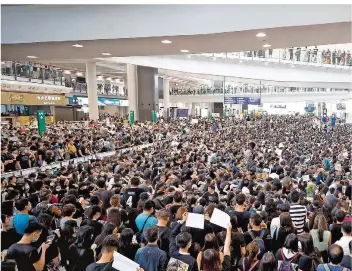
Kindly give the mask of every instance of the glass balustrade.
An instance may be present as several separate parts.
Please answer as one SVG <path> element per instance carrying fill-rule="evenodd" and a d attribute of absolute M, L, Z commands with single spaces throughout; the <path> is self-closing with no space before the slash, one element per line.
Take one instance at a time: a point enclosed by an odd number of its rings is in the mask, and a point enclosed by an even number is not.
<path fill-rule="evenodd" d="M 1 65 L 2 80 L 6 80 L 37 83 L 41 84 L 45 84 L 63 86 L 68 88 L 72 88 L 74 93 L 87 93 L 87 84 L 83 83 L 77 82 L 70 77 L 70 75 L 64 74 L 62 70 L 55 67 L 44 65 L 28 63 L 16 62 L 9 62 L 2 62 Z M 124 87 L 106 83 L 96 85 L 98 94 L 104 95 L 115 96 L 127 96 L 127 89 Z"/>
<path fill-rule="evenodd" d="M 346 89 L 319 88 L 306 88 L 290 87 L 268 86 L 262 85 L 261 87 L 258 85 L 232 85 L 225 88 L 225 94 L 223 88 L 197 88 L 193 89 L 185 88 L 171 88 L 170 95 L 226 95 L 247 94 L 251 95 L 270 94 L 274 95 L 277 94 L 283 94 L 306 93 L 320 93 L 343 92 L 348 92 L 352 90 Z"/>
<path fill-rule="evenodd" d="M 246 60 L 261 61 L 269 63 L 272 62 L 302 65 L 332 67 L 346 69 L 351 69 L 352 63 L 351 50 L 341 50 L 329 49 L 321 50 L 315 47 L 311 48 L 304 47 L 304 48 L 271 49 L 264 50 L 236 52 L 215 54 L 196 54 L 188 56 L 190 57 L 202 57 L 216 60 L 227 59 L 238 59 L 244 61 Z"/>

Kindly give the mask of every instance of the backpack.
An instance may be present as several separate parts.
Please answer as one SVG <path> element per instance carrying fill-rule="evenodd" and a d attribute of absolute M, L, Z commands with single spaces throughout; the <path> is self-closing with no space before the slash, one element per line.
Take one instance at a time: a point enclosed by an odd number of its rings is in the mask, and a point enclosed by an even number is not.
<path fill-rule="evenodd" d="M 294 270 L 291 264 L 296 258 L 300 255 L 298 251 L 294 256 L 293 256 L 291 260 L 287 261 L 286 257 L 285 257 L 282 249 L 280 249 L 280 252 L 282 257 L 282 261 L 280 266 L 278 270 L 279 271 L 292 271 Z"/>
<path fill-rule="evenodd" d="M 328 264 L 324 264 L 323 266 L 325 270 L 326 271 L 331 271 L 331 270 Z M 348 269 L 344 267 L 341 271 L 345 271 Z"/>
<path fill-rule="evenodd" d="M 41 213 L 45 213 L 50 215 L 54 215 L 52 213 L 52 208 L 53 204 L 46 204 L 38 203 L 35 208 L 32 209 L 31 212 L 34 216 L 38 217 Z"/>
<path fill-rule="evenodd" d="M 260 235 L 261 236 L 257 237 L 253 234 L 252 230 L 249 230 L 248 232 L 252 239 L 252 240 L 256 242 L 259 247 L 259 255 L 261 255 L 261 256 L 266 252 L 265 243 L 263 239 L 265 232 L 266 231 L 262 230 Z"/>

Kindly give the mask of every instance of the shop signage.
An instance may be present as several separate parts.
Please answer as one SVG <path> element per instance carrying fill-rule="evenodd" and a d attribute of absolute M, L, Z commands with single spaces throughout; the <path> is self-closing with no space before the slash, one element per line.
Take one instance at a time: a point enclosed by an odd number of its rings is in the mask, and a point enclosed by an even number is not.
<path fill-rule="evenodd" d="M 3 104 L 26 105 L 66 105 L 66 99 L 64 95 L 53 95 L 45 94 L 29 93 L 7 92 L 2 91 L 1 94 L 1 103 Z"/>
<path fill-rule="evenodd" d="M 242 97 L 224 97 L 224 103 L 227 104 L 245 104 L 256 105 L 260 105 L 260 98 Z"/>
<path fill-rule="evenodd" d="M 120 106 L 120 101 L 119 99 L 111 98 L 98 98 L 98 100 L 99 102 L 104 104 L 106 106 Z"/>
<path fill-rule="evenodd" d="M 40 93 L 49 93 L 47 94 L 54 93 L 52 94 L 59 93 L 68 93 L 72 90 L 63 86 L 47 85 L 33 83 L 25 82 L 12 81 L 8 81 L 6 82 L 2 82 L 1 85 L 1 91 L 11 91 L 25 93 L 31 93 L 35 92 Z"/>

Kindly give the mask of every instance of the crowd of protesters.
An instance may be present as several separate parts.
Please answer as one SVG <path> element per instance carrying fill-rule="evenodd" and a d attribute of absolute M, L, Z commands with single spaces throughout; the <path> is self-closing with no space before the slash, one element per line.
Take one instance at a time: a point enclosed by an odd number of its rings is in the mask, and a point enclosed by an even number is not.
<path fill-rule="evenodd" d="M 229 271 L 292 271 L 350 271 L 352 259 L 351 174 L 352 126 L 338 124 L 332 129 L 324 129 L 314 116 L 262 116 L 255 119 L 210 119 L 161 121 L 155 124 L 143 123 L 127 126 L 118 120 L 107 123 L 59 123 L 48 127 L 40 138 L 35 128 L 2 126 L 2 171 L 6 173 L 38 166 L 38 171 L 27 176 L 1 178 L 1 235 L 2 269 L 25 271 L 57 270 L 78 271 L 125 271 L 114 256 L 117 252 L 140 265 L 136 270 L 153 271 Z M 42 171 L 41 166 L 107 151 L 116 151 L 116 155 Z M 230 222 L 226 228 L 210 222 L 215 209 L 230 215 Z M 190 213 L 204 215 L 204 229 L 186 226 Z M 138 148 L 120 152 L 118 150 L 132 146 Z"/>

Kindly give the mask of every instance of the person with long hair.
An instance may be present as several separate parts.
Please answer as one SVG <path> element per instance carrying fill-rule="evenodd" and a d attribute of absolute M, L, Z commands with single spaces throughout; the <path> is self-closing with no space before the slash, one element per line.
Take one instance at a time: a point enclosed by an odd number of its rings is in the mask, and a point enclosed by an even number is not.
<path fill-rule="evenodd" d="M 280 228 L 278 229 L 274 232 L 273 241 L 272 246 L 273 244 L 272 251 L 275 252 L 280 248 L 284 246 L 283 245 L 285 242 L 287 236 L 291 233 L 296 233 L 296 231 L 289 213 L 285 212 L 280 214 Z"/>
<path fill-rule="evenodd" d="M 299 251 L 298 240 L 298 238 L 296 234 L 292 233 L 290 233 L 286 238 L 282 248 L 281 248 L 276 252 L 275 256 L 276 258 L 279 262 L 279 268 L 283 262 L 289 262 L 292 268 L 296 268 L 299 262 L 301 255 Z"/>
<path fill-rule="evenodd" d="M 309 234 L 303 234 L 298 236 L 298 238 L 300 245 L 300 251 L 302 255 L 302 256 L 299 263 L 299 268 L 303 271 L 312 271 L 316 270 L 318 265 L 322 263 L 321 255 L 318 249 L 314 247 L 313 240 L 312 236 Z"/>
<path fill-rule="evenodd" d="M 121 210 L 122 208 L 122 206 L 120 200 L 120 196 L 115 194 L 116 195 L 113 195 L 110 199 L 110 203 L 111 207 L 110 207 L 106 210 L 106 214 L 109 215 L 109 211 L 112 209 L 116 209 Z"/>
<path fill-rule="evenodd" d="M 260 264 L 259 271 L 277 271 L 277 261 L 273 253 L 271 252 L 266 252 L 263 256 L 260 262 Z"/>
<path fill-rule="evenodd" d="M 224 256 L 222 252 L 220 251 L 218 242 L 216 237 L 215 234 L 211 233 L 210 233 L 206 235 L 204 241 L 204 245 L 202 249 L 203 250 L 199 252 L 197 259 L 197 263 L 199 270 L 202 270 L 202 264 L 203 252 L 208 249 L 211 249 L 217 251 L 219 254 L 219 256 L 222 263 Z"/>
<path fill-rule="evenodd" d="M 315 247 L 319 250 L 322 255 L 324 262 L 328 262 L 328 257 L 327 253 L 328 249 L 331 244 L 331 233 L 328 229 L 328 224 L 326 219 L 324 215 L 322 214 L 318 214 L 315 218 L 313 228 L 310 232 L 311 236 L 312 235 L 314 247 Z"/>
<path fill-rule="evenodd" d="M 241 259 L 240 260 L 237 265 L 238 269 L 242 271 L 250 270 L 255 271 L 259 270 L 260 264 L 260 262 L 257 257 L 260 251 L 259 246 L 255 241 L 253 241 L 246 246 L 246 256 Z"/>
<path fill-rule="evenodd" d="M 94 262 L 95 254 L 91 247 L 94 241 L 94 228 L 86 225 L 87 226 L 82 226 L 78 229 L 76 239 L 75 241 L 69 248 L 68 271 L 85 271 L 88 265 Z"/>
<path fill-rule="evenodd" d="M 69 255 L 69 247 L 74 243 L 78 226 L 76 221 L 74 220 L 69 220 L 64 223 L 64 224 L 60 231 L 60 236 L 58 241 L 58 245 L 60 253 L 61 259 L 61 266 L 65 267 L 67 271 L 67 269 L 69 262 L 68 263 Z"/>
<path fill-rule="evenodd" d="M 221 260 L 221 256 L 220 255 L 219 250 L 213 249 L 207 249 L 202 252 L 202 265 L 200 269 L 198 270 L 209 271 L 230 271 L 231 269 L 230 244 L 231 245 L 231 232 L 232 227 L 230 223 L 227 229 L 225 241 L 224 245 L 223 260 Z"/>
<path fill-rule="evenodd" d="M 96 249 L 95 249 L 97 256 L 101 252 L 101 248 L 104 238 L 109 235 L 113 234 L 117 234 L 117 228 L 114 224 L 110 223 L 106 223 L 103 227 L 102 232 L 95 238 L 94 243 L 96 245 Z"/>
<path fill-rule="evenodd" d="M 133 238 L 134 234 L 133 230 L 129 228 L 124 228 L 126 229 L 123 229 L 120 235 L 120 242 L 121 244 L 119 253 L 120 253 L 128 258 L 134 261 L 136 253 L 139 247 L 140 246 L 136 243 L 133 243 Z"/>

